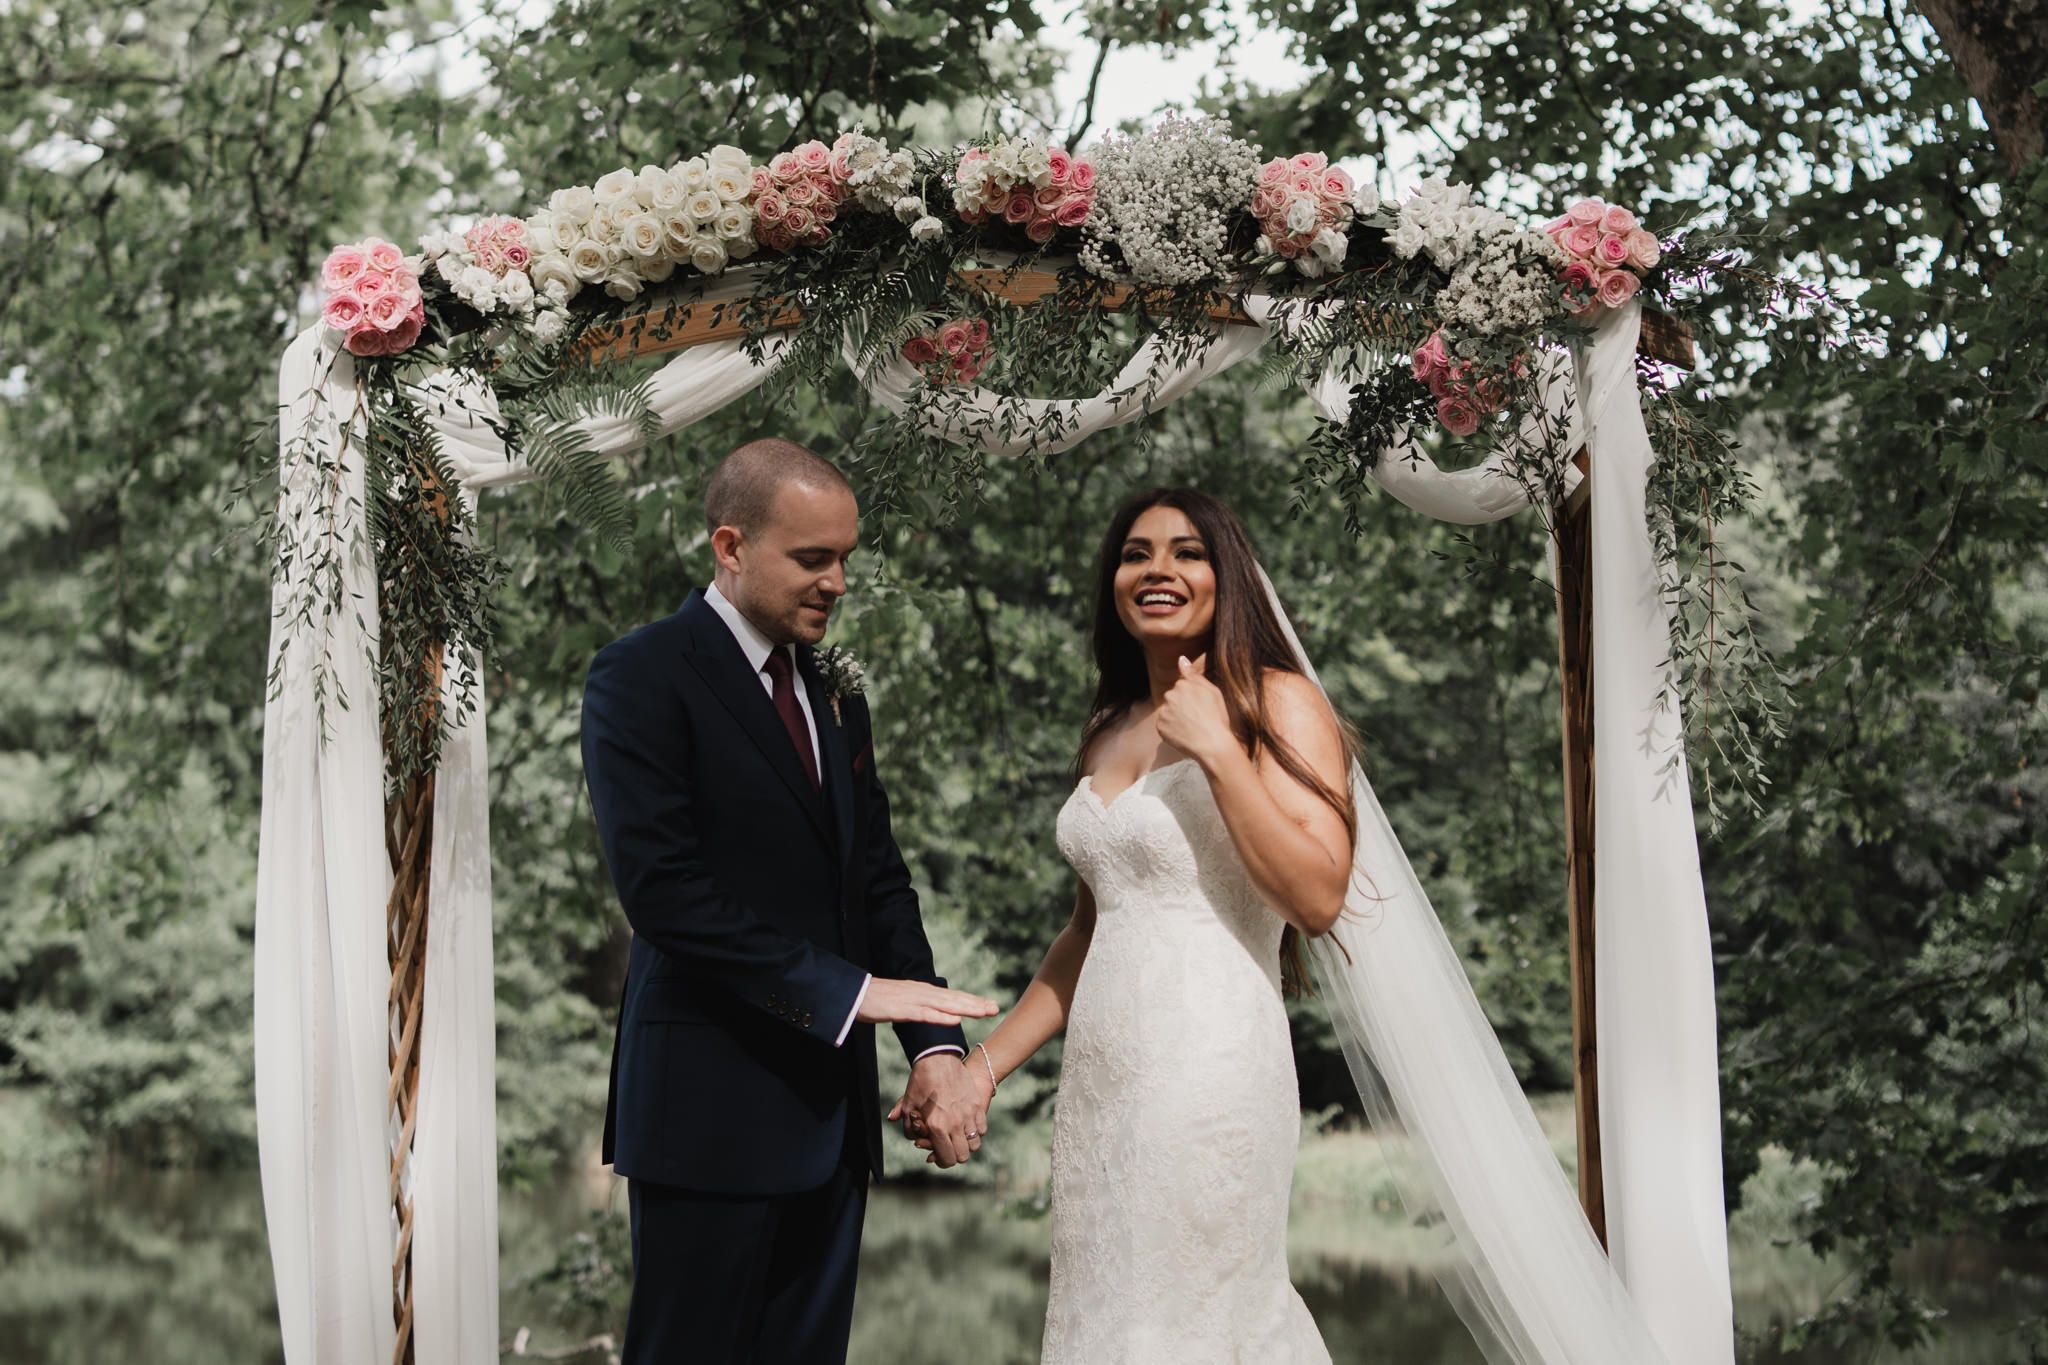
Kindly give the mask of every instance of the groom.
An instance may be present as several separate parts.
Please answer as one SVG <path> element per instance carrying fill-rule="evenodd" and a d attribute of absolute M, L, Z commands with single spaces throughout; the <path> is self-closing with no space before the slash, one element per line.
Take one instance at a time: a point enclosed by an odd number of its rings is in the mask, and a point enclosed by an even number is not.
<path fill-rule="evenodd" d="M 813 659 L 857 541 L 858 508 L 845 478 L 825 460 L 786 440 L 742 444 L 714 471 L 704 499 L 716 577 L 674 614 L 607 645 L 589 670 L 582 711 L 582 753 L 601 843 L 633 936 L 613 1059 L 603 1154 L 628 1181 L 634 1275 L 623 1356 L 626 1365 L 844 1361 L 868 1181 L 882 1166 L 873 1024 L 890 1022 L 914 1067 L 904 1107 L 921 1118 L 940 1166 L 964 1161 L 980 1142 L 959 1020 L 995 1014 L 993 1002 L 947 988 L 936 972 L 875 768 L 866 700 L 829 694 Z"/>

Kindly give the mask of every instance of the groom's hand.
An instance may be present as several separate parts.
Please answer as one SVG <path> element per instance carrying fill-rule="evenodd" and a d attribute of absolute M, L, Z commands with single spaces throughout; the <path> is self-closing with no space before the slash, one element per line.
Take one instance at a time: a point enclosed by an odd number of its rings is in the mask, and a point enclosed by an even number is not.
<path fill-rule="evenodd" d="M 909 1086 L 888 1116 L 890 1122 L 903 1117 L 907 1132 L 921 1129 L 916 1145 L 931 1151 L 930 1161 L 945 1169 L 966 1162 L 980 1147 L 987 1125 L 987 1105 L 960 1058 L 949 1052 L 927 1055 L 913 1066 Z"/>
<path fill-rule="evenodd" d="M 862 1023 L 920 1023 L 957 1026 L 963 1019 L 991 1017 L 999 1012 L 999 1006 L 993 1001 L 965 992 L 918 981 L 875 977 L 871 979 L 856 1016 Z"/>

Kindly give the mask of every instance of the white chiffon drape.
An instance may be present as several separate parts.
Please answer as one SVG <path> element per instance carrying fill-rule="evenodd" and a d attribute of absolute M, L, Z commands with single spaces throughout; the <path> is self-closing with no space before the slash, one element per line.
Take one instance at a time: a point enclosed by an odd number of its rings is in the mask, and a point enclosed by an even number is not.
<path fill-rule="evenodd" d="M 362 528 L 331 525 L 329 508 L 361 507 L 364 471 L 352 429 L 354 366 L 316 325 L 288 346 L 280 371 L 283 531 L 290 544 L 341 534 L 349 547 L 344 585 L 353 602 L 308 633 L 280 614 L 271 644 L 280 671 L 266 710 L 256 947 L 256 1062 L 262 1177 L 287 1359 L 297 1365 L 389 1359 L 394 1226 L 385 1185 L 395 1132 L 385 1115 L 388 972 L 383 917 L 390 876 L 382 833 L 382 770 L 371 662 L 377 636 L 376 593 Z M 1634 303 L 1605 318 L 1583 355 L 1545 359 L 1557 382 L 1539 418 L 1592 446 L 1596 728 L 1616 741 L 1596 748 L 1596 918 L 1602 1128 L 1612 1261 L 1670 1365 L 1729 1365 L 1733 1354 L 1719 1160 L 1719 1115 L 1711 961 L 1688 787 L 1677 757 L 1678 716 L 1662 675 L 1667 619 L 1642 510 L 1649 452 L 1632 377 L 1640 310 Z M 405 1167 L 415 1207 L 415 1325 L 422 1359 L 465 1363 L 497 1360 L 496 1195 L 489 838 L 482 697 L 445 750 L 437 786 L 418 1128 Z M 1150 340 L 1102 393 L 1078 399 L 1030 401 L 971 388 L 916 407 L 937 435 L 996 454 L 1020 454 L 1035 427 L 1056 451 L 1167 405 L 1251 355 L 1285 323 L 1267 299 L 1247 299 L 1253 326 L 1226 326 L 1188 362 L 1149 373 L 1161 356 Z M 1529 504 L 1529 492 L 1498 457 L 1471 471 L 1442 471 L 1407 438 L 1381 456 L 1373 476 L 1390 495 L 1431 517 L 1468 524 L 1500 519 Z M 489 387 L 443 373 L 414 388 L 467 497 L 528 482 L 536 473 L 505 452 Z M 646 380 L 659 435 L 676 433 L 759 387 L 783 359 L 783 340 L 771 337 L 758 364 L 735 339 L 681 351 Z M 899 411 L 911 405 L 916 370 L 893 355 L 859 377 L 876 402 Z M 312 655 L 320 648 L 351 704 L 326 707 L 327 738 L 319 736 Z M 623 453 L 643 440 L 633 423 L 595 418 L 584 427 L 599 452 Z M 1308 389 L 1319 412 L 1341 419 L 1353 378 L 1331 372 Z M 305 586 L 284 575 L 273 587 L 281 611 Z M 334 486 L 320 482 L 316 452 L 328 454 Z"/>

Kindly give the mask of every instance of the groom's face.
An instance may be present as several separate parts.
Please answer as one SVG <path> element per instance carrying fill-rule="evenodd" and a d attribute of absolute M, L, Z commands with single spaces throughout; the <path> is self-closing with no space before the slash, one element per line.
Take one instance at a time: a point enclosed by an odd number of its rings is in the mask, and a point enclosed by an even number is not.
<path fill-rule="evenodd" d="M 853 496 L 847 489 L 791 482 L 778 489 L 765 521 L 751 537 L 724 526 L 712 538 L 719 565 L 731 574 L 733 602 L 748 619 L 775 643 L 816 643 L 824 637 L 832 608 L 846 592 L 846 562 L 858 543 L 858 508 Z"/>

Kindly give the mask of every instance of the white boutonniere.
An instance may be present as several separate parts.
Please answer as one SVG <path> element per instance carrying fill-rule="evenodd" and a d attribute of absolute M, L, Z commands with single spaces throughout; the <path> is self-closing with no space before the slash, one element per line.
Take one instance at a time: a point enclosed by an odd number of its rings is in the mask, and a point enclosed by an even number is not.
<path fill-rule="evenodd" d="M 844 696 L 864 694 L 865 668 L 850 651 L 839 645 L 833 645 L 817 651 L 816 663 L 827 692 L 835 722 L 843 725 L 841 701 Z"/>

